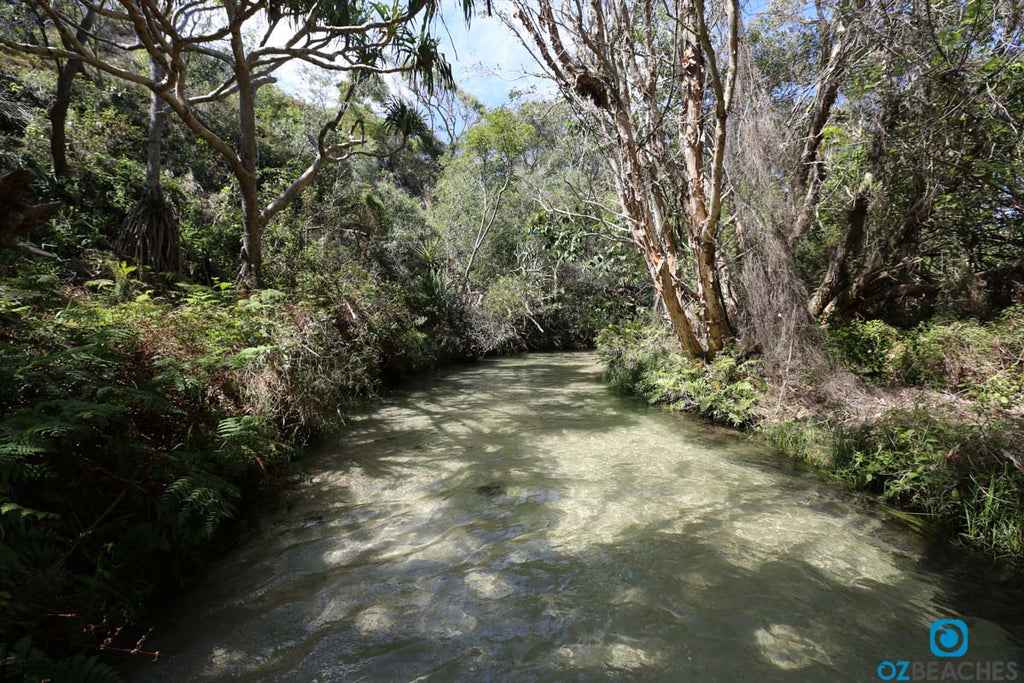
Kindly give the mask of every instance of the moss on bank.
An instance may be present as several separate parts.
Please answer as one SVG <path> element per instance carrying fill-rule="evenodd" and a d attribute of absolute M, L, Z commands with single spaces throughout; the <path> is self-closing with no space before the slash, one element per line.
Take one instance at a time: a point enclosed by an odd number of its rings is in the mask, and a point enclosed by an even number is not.
<path fill-rule="evenodd" d="M 772 400 L 752 361 L 740 362 L 725 354 L 709 365 L 673 351 L 670 337 L 662 331 L 641 325 L 611 328 L 599 337 L 598 349 L 611 383 L 655 403 L 698 414 L 723 424 L 746 427 L 782 453 L 814 465 L 855 488 L 870 493 L 888 505 L 919 516 L 930 529 L 951 542 L 1016 565 L 1024 565 L 1024 435 L 1012 412 L 995 407 L 1020 404 L 1019 386 L 999 385 L 1010 394 L 1005 402 L 986 393 L 975 396 L 975 419 L 966 422 L 963 416 L 922 409 L 884 411 L 878 418 L 852 424 L 822 417 L 774 418 L 767 405 Z M 919 337 L 901 336 L 904 348 L 931 349 L 932 362 L 921 369 L 931 384 L 955 387 L 958 381 L 940 374 L 936 367 L 955 367 L 967 343 L 962 337 L 950 338 L 957 331 L 967 336 L 1003 340 L 1019 332 L 1019 311 L 1003 316 L 1001 327 L 972 325 L 921 327 Z M 994 342 L 987 346 L 980 345 L 971 367 L 983 368 L 987 377 L 1008 377 L 1019 371 L 1019 356 L 1004 352 L 1008 344 Z M 875 357 L 873 352 L 858 347 L 862 366 Z M 850 326 L 833 343 L 850 345 Z"/>

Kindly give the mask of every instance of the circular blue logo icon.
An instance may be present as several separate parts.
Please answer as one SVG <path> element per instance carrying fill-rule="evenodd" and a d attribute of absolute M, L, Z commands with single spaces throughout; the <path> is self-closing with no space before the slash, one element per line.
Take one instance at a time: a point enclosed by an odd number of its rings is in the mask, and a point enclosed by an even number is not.
<path fill-rule="evenodd" d="M 932 654 L 942 658 L 961 657 L 966 654 L 968 646 L 968 628 L 964 621 L 957 619 L 943 619 L 932 622 L 930 630 L 930 646 Z"/>

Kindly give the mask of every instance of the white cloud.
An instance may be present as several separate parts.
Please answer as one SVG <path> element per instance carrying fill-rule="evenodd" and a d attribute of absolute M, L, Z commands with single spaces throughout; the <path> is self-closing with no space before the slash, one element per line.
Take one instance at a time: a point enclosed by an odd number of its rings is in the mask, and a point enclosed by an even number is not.
<path fill-rule="evenodd" d="M 467 26 L 459 6 L 452 0 L 447 0 L 444 12 L 433 28 L 433 32 L 442 41 L 441 49 L 451 63 L 457 85 L 492 108 L 508 102 L 510 90 L 532 92 L 534 97 L 546 97 L 555 94 L 555 89 L 550 82 L 535 75 L 539 70 L 532 57 L 498 16 L 487 16 L 482 13 L 473 18 L 471 24 Z M 294 96 L 309 100 L 313 99 L 315 88 L 311 87 L 311 74 L 319 70 L 295 62 L 284 65 L 276 74 L 279 87 Z M 404 89 L 392 79 L 388 79 L 392 88 L 400 92 Z M 496 10 L 502 3 L 495 3 Z M 275 31 L 275 41 L 279 38 Z"/>

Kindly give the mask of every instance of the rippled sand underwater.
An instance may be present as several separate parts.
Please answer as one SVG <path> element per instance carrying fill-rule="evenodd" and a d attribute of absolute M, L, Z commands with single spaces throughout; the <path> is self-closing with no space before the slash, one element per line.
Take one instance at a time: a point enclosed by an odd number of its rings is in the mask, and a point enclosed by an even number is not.
<path fill-rule="evenodd" d="M 929 659 L 929 623 L 940 617 L 963 617 L 970 627 L 970 659 L 1023 659 L 1020 641 L 994 622 L 956 609 L 954 572 L 936 573 L 933 551 L 923 539 L 812 474 L 763 451 L 744 437 L 616 395 L 600 382 L 600 367 L 591 354 L 534 354 L 439 371 L 352 420 L 342 436 L 303 463 L 311 479 L 289 493 L 290 501 L 186 595 L 148 645 L 170 656 L 162 662 L 135 668 L 138 680 L 354 681 L 473 680 L 870 681 L 882 659 Z"/>

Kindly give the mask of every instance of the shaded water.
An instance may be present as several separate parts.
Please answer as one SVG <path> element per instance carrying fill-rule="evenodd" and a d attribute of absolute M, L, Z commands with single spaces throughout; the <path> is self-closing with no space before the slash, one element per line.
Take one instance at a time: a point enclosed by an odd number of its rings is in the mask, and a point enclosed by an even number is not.
<path fill-rule="evenodd" d="M 842 681 L 877 680 L 876 669 L 882 659 L 930 659 L 928 626 L 935 618 L 964 616 L 970 626 L 970 660 L 1019 658 L 1022 646 L 991 614 L 1015 614 L 1004 595 L 976 591 L 966 606 L 957 601 L 958 583 L 947 560 L 935 560 L 926 541 L 807 472 L 784 462 L 739 436 L 616 395 L 599 382 L 600 368 L 590 354 L 556 354 L 494 360 L 437 374 L 352 421 L 342 436 L 305 463 L 313 479 L 290 493 L 289 505 L 274 514 L 176 607 L 170 624 L 149 643 L 172 657 L 137 671 L 139 680 L 356 681 L 441 680 L 543 680 Z"/>

